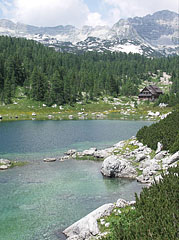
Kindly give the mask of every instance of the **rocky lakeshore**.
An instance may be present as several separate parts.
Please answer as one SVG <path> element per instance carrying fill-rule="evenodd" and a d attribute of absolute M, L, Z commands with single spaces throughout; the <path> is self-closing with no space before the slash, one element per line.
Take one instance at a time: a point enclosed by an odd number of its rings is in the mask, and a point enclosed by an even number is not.
<path fill-rule="evenodd" d="M 64 156 L 60 158 L 61 161 L 66 160 L 71 158 L 80 160 L 99 160 L 103 161 L 101 169 L 102 174 L 107 177 L 115 177 L 135 179 L 141 183 L 150 184 L 156 179 L 160 178 L 162 172 L 166 173 L 168 168 L 176 165 L 179 159 L 179 151 L 172 155 L 167 151 L 163 150 L 163 147 L 161 143 L 159 143 L 156 151 L 144 145 L 135 138 L 137 137 L 133 137 L 127 140 L 121 141 L 111 147 L 104 149 L 99 150 L 96 148 L 91 148 L 82 152 L 78 152 L 74 149 L 67 151 Z"/>
<path fill-rule="evenodd" d="M 71 240 L 86 240 L 99 239 L 103 236 L 107 234 L 109 232 L 104 232 L 102 234 L 99 227 L 104 225 L 107 229 L 109 227 L 110 223 L 106 221 L 106 217 L 113 213 L 116 215 L 120 214 L 120 209 L 125 207 L 128 206 L 133 206 L 135 203 L 135 201 L 126 201 L 122 199 L 118 199 L 116 203 L 111 203 L 105 204 L 95 210 L 66 229 L 62 232 L 69 238 L 66 239 Z"/>
<path fill-rule="evenodd" d="M 3 171 L 8 169 L 11 168 L 18 166 L 23 166 L 27 164 L 27 162 L 12 161 L 11 161 L 7 159 L 0 159 L 0 171 L 3 170 Z"/>
<path fill-rule="evenodd" d="M 0 170 L 5 170 L 11 167 L 11 161 L 6 159 L 0 159 Z"/>
<path fill-rule="evenodd" d="M 167 151 L 163 150 L 163 147 L 161 143 L 158 143 L 157 151 L 155 151 L 144 145 L 135 138 L 137 137 L 132 137 L 131 139 L 119 142 L 111 147 L 102 150 L 98 150 L 95 148 L 91 148 L 82 152 L 78 152 L 73 149 L 68 151 L 62 160 L 70 158 L 79 159 L 90 159 L 103 160 L 101 171 L 102 174 L 107 177 L 115 177 L 135 179 L 140 182 L 147 184 L 146 186 L 150 185 L 155 181 L 159 181 L 160 178 L 162 178 L 161 173 L 167 173 L 168 168 L 175 166 L 177 166 L 179 159 L 179 151 L 172 155 Z M 67 240 L 85 240 L 100 239 L 100 237 L 107 234 L 109 232 L 101 232 L 100 230 L 101 226 L 105 225 L 105 229 L 108 229 L 110 223 L 106 222 L 107 216 L 110 216 L 111 214 L 120 215 L 121 213 L 120 208 L 124 208 L 127 206 L 134 208 L 135 201 L 130 202 L 122 199 L 120 199 L 115 203 L 109 203 L 102 206 L 95 210 L 66 229 L 62 232 L 68 237 Z"/>

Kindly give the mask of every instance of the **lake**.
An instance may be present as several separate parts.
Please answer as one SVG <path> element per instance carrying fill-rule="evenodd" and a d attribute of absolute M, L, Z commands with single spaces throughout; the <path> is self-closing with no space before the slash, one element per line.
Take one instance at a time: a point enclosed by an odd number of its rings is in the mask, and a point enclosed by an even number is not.
<path fill-rule="evenodd" d="M 102 148 L 110 146 L 124 139 L 127 139 L 135 134 L 142 126 L 151 124 L 151 122 L 139 121 L 97 120 L 87 120 L 83 121 L 26 121 L 0 122 L 0 158 L 7 158 L 12 160 L 29 161 L 28 165 L 22 167 L 18 167 L 0 172 L 0 239 L 5 240 L 54 240 L 65 239 L 61 233 L 65 228 L 98 207 L 105 203 L 114 202 L 119 198 L 124 198 L 130 200 L 134 199 L 134 192 L 139 193 L 143 186 L 135 181 L 125 179 L 118 179 L 104 178 L 100 172 L 101 162 L 68 160 L 63 162 L 44 163 L 42 158 L 60 156 L 67 150 L 73 148 L 79 150 L 83 150 L 92 147 Z"/>

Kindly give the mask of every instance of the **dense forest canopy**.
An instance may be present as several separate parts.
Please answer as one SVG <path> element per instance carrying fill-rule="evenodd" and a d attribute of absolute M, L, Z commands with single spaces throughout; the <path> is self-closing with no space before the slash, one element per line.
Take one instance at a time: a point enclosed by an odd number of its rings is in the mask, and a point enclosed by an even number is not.
<path fill-rule="evenodd" d="M 138 94 L 138 85 L 144 80 L 148 79 L 150 73 L 157 73 L 157 70 L 171 74 L 173 83 L 171 91 L 175 95 L 179 92 L 178 63 L 179 57 L 157 58 L 153 59 L 147 58 L 138 54 L 114 53 L 108 52 L 103 53 L 91 52 L 83 53 L 78 55 L 73 54 L 56 52 L 54 49 L 48 48 L 34 41 L 3 36 L 0 36 L 0 100 L 6 104 L 11 103 L 12 99 L 16 92 L 16 89 L 19 85 L 25 89 L 25 94 L 30 98 L 39 101 L 43 101 L 50 105 L 55 103 L 60 105 L 66 103 L 70 104 L 80 100 L 85 93 L 87 98 L 92 99 L 104 94 L 114 96 L 123 95 L 128 96 Z"/>

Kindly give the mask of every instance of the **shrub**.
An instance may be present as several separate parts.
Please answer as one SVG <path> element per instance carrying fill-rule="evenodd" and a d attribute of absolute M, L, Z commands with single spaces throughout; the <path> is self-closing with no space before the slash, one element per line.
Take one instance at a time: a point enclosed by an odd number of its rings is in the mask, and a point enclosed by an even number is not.
<path fill-rule="evenodd" d="M 179 166 L 176 167 L 169 169 L 169 174 L 165 175 L 162 175 L 163 179 L 158 182 L 160 183 L 155 183 L 149 188 L 144 188 L 139 197 L 138 198 L 136 194 L 136 201 L 135 208 L 127 212 L 122 212 L 120 216 L 110 223 L 110 232 L 107 236 L 102 239 L 107 240 L 159 240 L 174 240 L 179 239 L 178 225 L 179 217 L 179 201 L 178 203 L 179 195 L 178 187 L 179 185 L 179 180 L 178 176 L 179 172 Z"/>
<path fill-rule="evenodd" d="M 173 152 L 178 149 L 177 148 L 177 143 L 175 143 L 175 141 L 179 142 L 178 141 L 179 127 L 179 108 L 178 108 L 169 115 L 164 119 L 159 121 L 160 122 L 155 123 L 148 127 L 145 126 L 138 131 L 136 136 L 139 141 L 143 142 L 143 144 L 147 145 L 151 148 L 155 150 L 156 150 L 157 146 L 157 143 L 160 142 L 162 143 L 165 150 L 169 150 Z"/>

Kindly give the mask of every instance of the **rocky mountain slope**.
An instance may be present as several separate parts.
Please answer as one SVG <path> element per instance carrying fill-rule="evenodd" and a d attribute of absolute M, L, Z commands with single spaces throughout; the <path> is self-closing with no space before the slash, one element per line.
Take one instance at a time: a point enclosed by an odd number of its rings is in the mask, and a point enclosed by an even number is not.
<path fill-rule="evenodd" d="M 166 10 L 165 10 L 154 13 L 153 15 L 148 15 L 144 17 L 138 17 L 126 19 L 127 20 L 121 19 L 115 24 L 111 28 L 107 26 L 100 26 L 94 27 L 88 26 L 84 26 L 80 29 L 70 25 L 64 26 L 60 25 L 55 27 L 38 27 L 27 25 L 20 23 L 13 23 L 12 21 L 4 19 L 0 20 L 0 35 L 6 35 L 16 37 L 22 37 L 35 40 L 44 44 L 50 47 L 54 47 L 58 51 L 76 52 L 83 51 L 94 51 L 103 52 L 107 50 L 112 51 L 143 54 L 147 56 L 158 56 L 163 55 L 165 56 L 179 53 L 179 22 L 179 14 Z"/>

